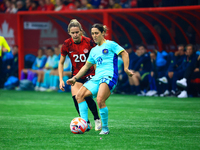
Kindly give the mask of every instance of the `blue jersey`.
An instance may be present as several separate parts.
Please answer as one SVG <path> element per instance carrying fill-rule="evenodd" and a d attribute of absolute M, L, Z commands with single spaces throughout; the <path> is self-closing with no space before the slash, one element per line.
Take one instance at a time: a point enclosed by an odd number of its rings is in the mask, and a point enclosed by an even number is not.
<path fill-rule="evenodd" d="M 72 71 L 72 64 L 70 58 L 67 56 L 66 56 L 63 68 L 64 71 Z"/>
<path fill-rule="evenodd" d="M 116 81 L 117 81 L 118 77 L 118 54 L 124 50 L 124 48 L 123 48 L 117 44 L 118 43 L 112 41 L 106 40 L 101 46 L 97 45 L 93 48 L 92 49 L 87 60 L 89 63 L 96 64 L 95 76 L 91 79 L 95 80 L 99 80 L 103 77 L 107 77 L 111 78 Z"/>
<path fill-rule="evenodd" d="M 59 58 L 60 57 L 54 54 L 53 56 L 48 56 L 45 66 L 46 67 L 51 67 L 55 69 L 56 68 L 58 68 Z"/>
<path fill-rule="evenodd" d="M 44 66 L 47 60 L 47 58 L 44 54 L 43 56 L 39 58 L 40 57 L 36 57 L 36 58 L 32 66 L 32 69 L 35 70 L 42 69 Z"/>

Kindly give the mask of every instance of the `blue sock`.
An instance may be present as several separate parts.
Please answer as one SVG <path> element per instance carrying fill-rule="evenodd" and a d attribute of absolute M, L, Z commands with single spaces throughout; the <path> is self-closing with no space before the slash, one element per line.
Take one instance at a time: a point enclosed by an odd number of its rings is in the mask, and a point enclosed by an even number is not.
<path fill-rule="evenodd" d="M 59 76 L 54 76 L 54 79 L 53 86 L 59 88 Z"/>
<path fill-rule="evenodd" d="M 36 86 L 40 87 L 40 82 L 36 82 Z"/>
<path fill-rule="evenodd" d="M 87 123 L 88 119 L 88 106 L 86 102 L 87 101 L 84 101 L 78 104 L 79 108 L 79 110 L 81 118 L 83 118 Z"/>
<path fill-rule="evenodd" d="M 104 131 L 108 131 L 108 108 L 106 107 L 104 108 L 99 109 L 102 122 L 102 130 Z"/>
<path fill-rule="evenodd" d="M 54 75 L 51 75 L 50 78 L 50 87 L 54 87 Z"/>

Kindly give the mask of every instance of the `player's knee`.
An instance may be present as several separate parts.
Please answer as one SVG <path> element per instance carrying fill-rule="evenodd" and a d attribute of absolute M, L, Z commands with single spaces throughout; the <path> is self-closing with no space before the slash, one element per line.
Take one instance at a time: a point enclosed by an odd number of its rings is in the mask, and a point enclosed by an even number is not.
<path fill-rule="evenodd" d="M 101 97 L 97 97 L 97 103 L 99 108 L 101 108 L 103 103 L 103 99 Z"/>
<path fill-rule="evenodd" d="M 80 102 L 84 101 L 84 93 L 82 92 L 78 92 L 76 95 L 76 99 L 78 103 L 82 103 Z"/>

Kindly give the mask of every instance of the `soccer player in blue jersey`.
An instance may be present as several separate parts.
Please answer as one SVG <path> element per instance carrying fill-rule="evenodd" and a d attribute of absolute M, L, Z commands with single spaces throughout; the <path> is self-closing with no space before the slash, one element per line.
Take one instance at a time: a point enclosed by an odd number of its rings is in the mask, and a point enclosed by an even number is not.
<path fill-rule="evenodd" d="M 101 134 L 109 134 L 108 121 L 108 109 L 105 103 L 106 99 L 107 100 L 111 93 L 114 89 L 117 83 L 118 77 L 118 68 L 117 64 L 118 60 L 118 55 L 122 55 L 122 57 L 124 64 L 124 70 L 127 74 L 128 76 L 132 76 L 133 72 L 128 69 L 129 63 L 129 57 L 127 52 L 120 46 L 116 43 L 112 41 L 106 40 L 104 37 L 107 31 L 106 27 L 101 24 L 95 24 L 92 26 L 91 33 L 94 41 L 97 45 L 93 48 L 92 49 L 90 53 L 86 63 L 85 64 L 77 74 L 67 81 L 67 84 L 74 85 L 76 81 L 82 77 L 87 71 L 90 67 L 96 64 L 96 67 L 95 74 L 92 79 L 87 82 L 81 87 L 76 96 L 76 98 L 78 102 L 81 117 L 87 121 L 88 119 L 88 111 L 87 104 L 84 98 L 92 95 L 97 97 L 97 101 L 102 121 L 102 129 L 100 133 Z"/>

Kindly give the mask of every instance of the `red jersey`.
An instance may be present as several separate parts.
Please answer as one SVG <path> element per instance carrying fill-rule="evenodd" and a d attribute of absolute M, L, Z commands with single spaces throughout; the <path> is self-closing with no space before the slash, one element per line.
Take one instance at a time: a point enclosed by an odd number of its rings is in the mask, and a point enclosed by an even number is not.
<path fill-rule="evenodd" d="M 61 55 L 64 56 L 68 55 L 71 61 L 72 65 L 72 72 L 73 76 L 77 74 L 79 71 L 84 65 L 87 60 L 88 57 L 91 49 L 95 46 L 97 45 L 89 38 L 82 36 L 81 41 L 80 43 L 74 43 L 73 39 L 71 38 L 68 39 L 64 41 L 64 45 L 63 43 L 61 50 Z M 88 76 L 90 75 L 94 75 L 95 73 L 94 67 L 92 66 L 82 78 L 83 79 Z"/>

